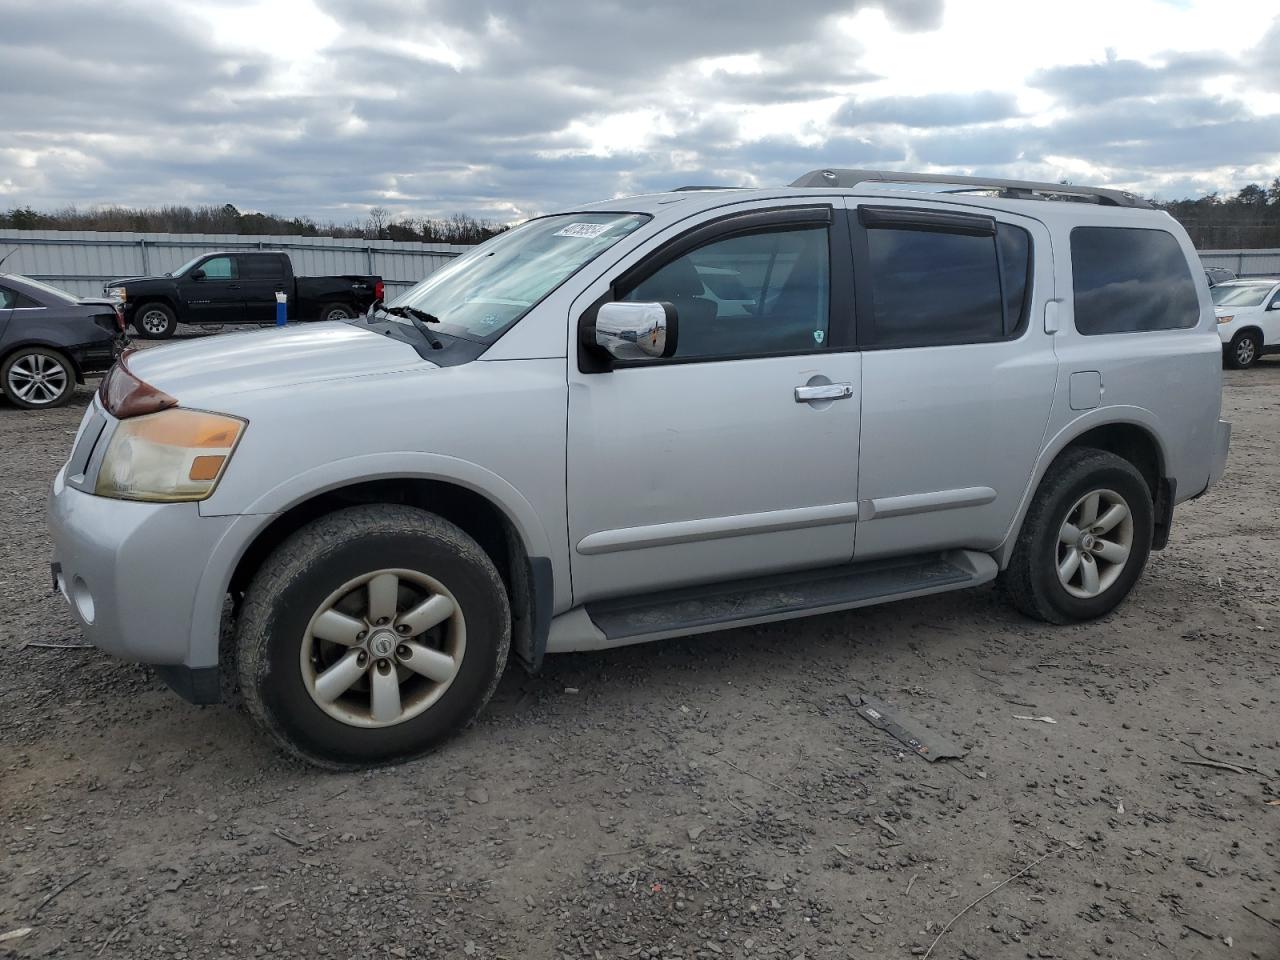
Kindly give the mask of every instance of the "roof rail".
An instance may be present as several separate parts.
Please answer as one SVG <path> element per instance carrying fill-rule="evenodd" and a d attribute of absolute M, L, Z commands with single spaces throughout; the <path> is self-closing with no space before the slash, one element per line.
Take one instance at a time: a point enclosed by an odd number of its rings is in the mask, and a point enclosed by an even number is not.
<path fill-rule="evenodd" d="M 998 191 L 1001 197 L 1014 199 L 1066 199 L 1122 207 L 1153 209 L 1152 204 L 1136 195 L 1120 190 L 1052 183 L 942 174 L 927 174 L 857 169 L 825 169 L 808 172 L 789 185 L 797 188 L 820 187 L 850 188 L 864 182 L 909 183 L 929 183 L 953 185 Z"/>
<path fill-rule="evenodd" d="M 683 192 L 744 189 L 743 187 L 729 185 L 684 185 L 672 189 L 670 192 Z"/>

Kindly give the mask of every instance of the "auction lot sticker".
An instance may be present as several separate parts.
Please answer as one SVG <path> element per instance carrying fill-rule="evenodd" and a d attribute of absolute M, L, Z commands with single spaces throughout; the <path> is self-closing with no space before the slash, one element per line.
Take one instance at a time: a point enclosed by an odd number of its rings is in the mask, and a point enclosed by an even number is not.
<path fill-rule="evenodd" d="M 596 238 L 608 230 L 611 224 L 605 223 L 590 223 L 581 222 L 568 224 L 553 235 L 590 239 Z"/>

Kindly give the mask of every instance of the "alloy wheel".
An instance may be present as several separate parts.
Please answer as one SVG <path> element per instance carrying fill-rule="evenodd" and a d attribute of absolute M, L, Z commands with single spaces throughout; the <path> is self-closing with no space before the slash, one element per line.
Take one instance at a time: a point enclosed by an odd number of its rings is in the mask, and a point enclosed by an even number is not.
<path fill-rule="evenodd" d="M 1256 352 L 1255 342 L 1249 337 L 1243 337 L 1236 343 L 1236 360 L 1242 366 L 1247 366 L 1252 363 L 1255 358 Z"/>
<path fill-rule="evenodd" d="M 29 404 L 42 406 L 51 404 L 60 399 L 69 387 L 69 375 L 65 367 L 55 359 L 44 354 L 34 353 L 18 358 L 10 367 L 5 390 Z"/>
<path fill-rule="evenodd" d="M 454 596 L 443 583 L 421 572 L 402 569 L 382 569 L 352 579 L 330 594 L 312 617 L 301 643 L 300 664 L 304 685 L 316 704 L 328 715 L 348 725 L 360 727 L 384 727 L 398 724 L 422 713 L 439 700 L 460 670 L 466 643 L 465 618 Z"/>
<path fill-rule="evenodd" d="M 162 334 L 168 329 L 169 321 L 167 316 L 163 311 L 157 310 L 151 310 L 144 312 L 141 321 L 143 329 L 148 333 L 157 335 Z"/>
<path fill-rule="evenodd" d="M 1134 542 L 1134 524 L 1131 510 L 1123 497 L 1111 490 L 1095 490 L 1081 497 L 1067 514 L 1059 533 L 1056 556 L 1058 580 L 1069 594 L 1079 599 L 1090 599 L 1099 595 L 1115 583 L 1128 561 Z"/>

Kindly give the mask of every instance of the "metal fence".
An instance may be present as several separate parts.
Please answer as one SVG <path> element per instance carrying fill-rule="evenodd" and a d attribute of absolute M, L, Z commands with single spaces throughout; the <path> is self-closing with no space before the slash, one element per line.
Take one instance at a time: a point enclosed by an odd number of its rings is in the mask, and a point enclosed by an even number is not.
<path fill-rule="evenodd" d="M 1236 249 L 1234 250 L 1207 250 L 1199 252 L 1200 258 L 1205 267 L 1224 267 L 1231 270 L 1239 277 L 1262 276 L 1280 276 L 1280 249 Z"/>
<path fill-rule="evenodd" d="M 214 250 L 262 249 L 288 251 L 297 275 L 379 274 L 383 277 L 389 298 L 419 281 L 468 248 L 462 245 L 316 237 L 94 232 L 86 231 L 24 231 L 0 229 L 0 257 L 10 253 L 0 270 L 45 280 L 80 296 L 101 295 L 103 283 L 113 279 L 170 272 L 195 256 Z M 1240 276 L 1280 275 L 1280 249 L 1200 250 L 1200 257 L 1204 267 L 1226 267 Z"/>
<path fill-rule="evenodd" d="M 197 255 L 215 250 L 282 250 L 288 252 L 297 275 L 378 274 L 384 278 L 388 299 L 424 278 L 469 247 L 450 244 L 316 237 L 94 232 L 86 231 L 27 231 L 0 229 L 0 257 L 9 254 L 0 271 L 44 280 L 80 296 L 100 296 L 104 282 L 119 278 L 169 273 Z"/>

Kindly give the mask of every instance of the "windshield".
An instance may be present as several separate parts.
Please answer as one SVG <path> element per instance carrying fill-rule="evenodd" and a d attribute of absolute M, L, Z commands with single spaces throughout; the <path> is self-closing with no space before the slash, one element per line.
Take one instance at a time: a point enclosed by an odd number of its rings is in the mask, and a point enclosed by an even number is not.
<path fill-rule="evenodd" d="M 197 255 L 183 264 L 179 267 L 170 272 L 170 276 L 179 277 L 183 275 L 199 261 L 207 255 L 203 253 Z"/>
<path fill-rule="evenodd" d="M 78 298 L 64 290 L 33 279 L 29 277 L 24 276 L 20 279 L 25 283 L 47 294 L 65 302 L 78 303 Z"/>
<path fill-rule="evenodd" d="M 1221 285 L 1211 288 L 1211 295 L 1214 305 L 1225 306 L 1252 307 L 1261 304 L 1272 287 L 1271 283 L 1260 284 L 1238 285 L 1227 286 Z"/>
<path fill-rule="evenodd" d="M 452 261 L 389 304 L 393 307 L 410 307 L 438 318 L 442 332 L 474 340 L 490 342 L 584 265 L 647 221 L 649 216 L 623 213 L 587 213 L 559 215 L 533 220 L 493 238 Z"/>

